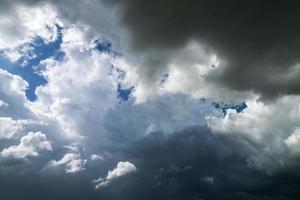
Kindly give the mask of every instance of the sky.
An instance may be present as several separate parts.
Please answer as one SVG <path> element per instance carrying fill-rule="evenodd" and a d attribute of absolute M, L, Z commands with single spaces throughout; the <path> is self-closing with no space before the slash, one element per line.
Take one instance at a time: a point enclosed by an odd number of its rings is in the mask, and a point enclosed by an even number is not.
<path fill-rule="evenodd" d="M 187 1 L 165 0 L 142 1 L 138 0 L 0 0 L 0 199 L 11 200 L 37 200 L 41 199 L 74 200 L 84 199 L 131 200 L 149 199 L 168 200 L 299 200 L 300 194 L 300 56 L 299 2 L 292 0 L 265 1 L 253 0 L 237 0 L 217 1 L 191 0 Z"/>

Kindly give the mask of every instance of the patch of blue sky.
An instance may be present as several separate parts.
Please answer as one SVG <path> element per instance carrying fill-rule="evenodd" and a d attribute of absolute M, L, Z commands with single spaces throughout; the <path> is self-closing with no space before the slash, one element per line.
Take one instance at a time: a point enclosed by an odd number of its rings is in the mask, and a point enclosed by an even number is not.
<path fill-rule="evenodd" d="M 130 95 L 134 89 L 134 86 L 132 86 L 128 88 L 124 88 L 120 85 L 122 84 L 118 84 L 117 93 L 118 91 L 118 96 L 117 96 L 120 101 L 127 101 L 130 97 Z"/>
<path fill-rule="evenodd" d="M 120 103 L 124 101 L 128 101 L 130 99 L 130 95 L 131 95 L 135 87 L 133 86 L 126 86 L 122 84 L 123 80 L 125 79 L 126 73 L 125 71 L 121 69 L 114 65 L 111 65 L 111 72 L 109 73 L 115 73 L 117 81 L 118 81 L 117 90 L 117 97 Z"/>
<path fill-rule="evenodd" d="M 109 40 L 105 39 L 97 39 L 93 41 L 93 43 L 95 47 L 95 49 L 96 49 L 101 53 L 108 53 L 112 55 L 113 56 L 121 56 L 121 54 L 113 49 L 112 44 Z"/>
<path fill-rule="evenodd" d="M 124 101 L 128 101 L 130 98 L 130 96 L 133 91 L 135 87 L 133 86 L 123 86 L 122 83 L 126 75 L 126 72 L 120 69 L 116 66 L 115 65 L 111 65 L 111 73 L 115 72 L 117 76 L 116 77 L 118 81 L 117 90 L 117 97 L 120 103 Z M 109 40 L 105 39 L 97 39 L 93 41 L 94 47 L 98 52 L 103 53 L 107 53 L 113 56 L 114 57 L 121 56 L 121 54 L 114 50 L 113 47 L 112 43 Z"/>
<path fill-rule="evenodd" d="M 21 53 L 21 57 L 14 63 L 5 56 L 4 49 L 0 53 L 0 68 L 4 69 L 13 74 L 18 75 L 28 82 L 29 85 L 26 91 L 26 95 L 27 99 L 31 101 L 35 101 L 37 97 L 35 93 L 36 88 L 41 85 L 46 85 L 47 81 L 40 73 L 43 69 L 43 66 L 39 64 L 44 60 L 51 57 L 56 60 L 63 60 L 64 54 L 60 49 L 62 41 L 62 28 L 58 26 L 57 36 L 54 42 L 47 42 L 38 36 L 30 43 L 26 43 L 16 48 Z M 25 48 L 28 51 L 25 53 L 21 50 Z"/>
<path fill-rule="evenodd" d="M 243 110 L 247 108 L 247 104 L 244 102 L 237 104 L 229 104 L 221 102 L 214 102 L 212 103 L 215 108 L 220 109 L 221 109 L 225 117 L 226 113 L 227 115 L 227 110 L 230 109 L 234 109 L 238 113 L 242 112 Z"/>
<path fill-rule="evenodd" d="M 163 75 L 160 81 L 160 85 L 162 85 L 168 80 L 169 74 L 167 73 Z"/>

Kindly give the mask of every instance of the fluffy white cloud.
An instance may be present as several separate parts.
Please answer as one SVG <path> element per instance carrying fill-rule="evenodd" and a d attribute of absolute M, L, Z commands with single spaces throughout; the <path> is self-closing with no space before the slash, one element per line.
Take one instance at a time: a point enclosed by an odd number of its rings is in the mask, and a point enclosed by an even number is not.
<path fill-rule="evenodd" d="M 102 127 L 102 119 L 106 112 L 118 103 L 117 94 L 117 85 L 116 78 L 112 73 L 112 65 L 116 58 L 109 54 L 105 53 L 99 53 L 90 43 L 95 38 L 90 38 L 86 41 L 86 35 L 83 34 L 84 27 L 75 25 L 73 26 L 64 28 L 62 49 L 65 53 L 63 61 L 56 61 L 51 59 L 45 60 L 41 63 L 46 67 L 43 73 L 48 82 L 45 86 L 40 86 L 36 92 L 38 98 L 36 102 L 30 102 L 26 99 L 25 92 L 29 84 L 18 76 L 13 75 L 4 70 L 0 69 L 0 94 L 1 100 L 0 115 L 3 126 L 1 126 L 1 138 L 10 138 L 16 135 L 18 131 L 41 131 L 46 133 L 55 142 L 68 144 L 69 139 L 78 141 L 89 138 L 95 142 L 96 137 L 103 138 L 104 131 Z"/>
<path fill-rule="evenodd" d="M 8 107 L 9 105 L 5 102 L 1 100 L 0 101 L 0 107 Z"/>
<path fill-rule="evenodd" d="M 23 43 L 32 41 L 35 36 L 39 36 L 47 41 L 51 41 L 55 39 L 55 35 L 56 28 L 55 24 L 60 24 L 56 16 L 57 16 L 55 9 L 49 5 L 45 4 L 40 4 L 36 6 L 28 6 L 24 4 L 15 2 L 12 6 L 8 7 L 8 9 L 3 11 L 0 16 L 0 48 L 12 48 L 17 46 Z M 8 55 L 13 58 L 17 58 L 19 54 L 8 52 Z"/>
<path fill-rule="evenodd" d="M 106 186 L 110 183 L 110 181 L 119 177 L 133 172 L 137 170 L 137 169 L 134 164 L 131 163 L 127 161 L 123 162 L 118 162 L 116 168 L 108 172 L 107 176 L 104 178 L 100 178 L 93 181 L 95 184 L 95 188 L 98 189 L 99 187 Z"/>
<path fill-rule="evenodd" d="M 228 110 L 228 114 L 223 118 L 212 116 L 206 117 L 208 125 L 215 134 L 225 134 L 229 136 L 234 136 L 246 141 L 255 148 L 256 155 L 251 156 L 249 162 L 257 167 L 270 169 L 275 168 L 284 164 L 289 164 L 289 158 L 288 160 L 289 153 L 288 148 L 293 152 L 297 152 L 296 144 L 298 143 L 298 135 L 300 115 L 300 96 L 285 96 L 275 101 L 267 103 L 264 103 L 255 99 L 248 100 L 246 103 L 248 107 L 243 112 L 238 113 L 234 110 Z"/>
<path fill-rule="evenodd" d="M 0 69 L 0 97 L 2 102 L 4 102 L 2 106 L 0 106 L 0 122 L 1 126 L 0 131 L 0 139 L 5 138 L 19 137 L 19 136 L 24 134 L 24 133 L 41 131 L 48 134 L 50 128 L 52 131 L 49 132 L 58 132 L 58 128 L 54 124 L 49 118 L 42 116 L 44 115 L 35 114 L 29 105 L 32 104 L 26 99 L 25 92 L 26 88 L 28 87 L 28 83 L 19 76 L 13 75 L 5 70 Z"/>
<path fill-rule="evenodd" d="M 24 126 L 34 123 L 32 121 L 28 120 L 14 120 L 8 117 L 0 117 L 0 139 L 6 138 L 7 139 L 14 137 L 18 132 L 24 130 Z"/>
<path fill-rule="evenodd" d="M 25 99 L 25 89 L 26 89 L 28 85 L 29 84 L 20 77 L 15 75 L 13 75 L 11 74 L 5 70 L 1 69 L 0 68 L 1 84 L 1 93 L 3 93 L 2 97 L 3 99 L 4 94 L 18 95 L 20 98 L 21 99 Z"/>
<path fill-rule="evenodd" d="M 15 119 L 29 119 L 34 117 L 30 110 L 26 107 L 26 100 L 25 91 L 29 84 L 20 77 L 15 75 L 13 75 L 5 70 L 1 69 L 0 70 L 0 94 L 1 102 L 6 102 L 0 106 L 0 116 L 3 117 L 9 117 Z"/>
<path fill-rule="evenodd" d="M 35 157 L 39 155 L 39 152 L 43 150 L 52 151 L 52 147 L 50 143 L 47 139 L 45 134 L 43 134 L 40 132 L 31 132 L 26 135 L 22 137 L 19 144 L 11 146 L 2 150 L 1 155 L 1 156 L 10 157 L 21 158 L 25 158 L 31 156 Z"/>
<path fill-rule="evenodd" d="M 300 128 L 298 128 L 284 141 L 288 148 L 290 150 L 292 154 L 300 155 Z"/>
<path fill-rule="evenodd" d="M 287 137 L 292 134 L 295 129 L 299 126 L 300 113 L 299 106 L 300 106 L 299 101 L 300 100 L 298 96 L 287 96 L 279 99 L 274 102 L 264 103 L 255 99 L 250 100 L 246 101 L 247 107 L 242 113 L 238 113 L 234 110 L 228 110 L 228 114 L 223 118 L 215 117 L 207 117 L 207 121 L 209 126 L 211 127 L 213 131 L 226 134 L 239 134 L 249 138 L 254 141 L 259 142 L 271 142 L 270 139 L 283 138 Z"/>
<path fill-rule="evenodd" d="M 92 154 L 90 157 L 90 159 L 94 161 L 99 160 L 104 160 L 104 157 L 100 155 L 96 154 Z"/>
<path fill-rule="evenodd" d="M 137 87 L 134 94 L 138 102 L 142 102 L 154 96 L 170 93 L 182 93 L 197 97 L 206 97 L 220 99 L 225 101 L 228 100 L 232 100 L 239 101 L 245 97 L 251 96 L 251 93 L 230 91 L 221 85 L 216 85 L 210 82 L 208 78 L 210 74 L 217 73 L 221 70 L 223 60 L 217 56 L 217 54 L 206 48 L 206 47 L 195 41 L 189 41 L 184 48 L 174 51 L 167 62 L 158 67 L 154 72 L 149 72 L 151 66 L 143 66 L 148 64 L 140 63 L 132 66 L 128 71 L 135 70 L 136 74 L 135 80 Z M 154 66 L 152 70 L 156 69 Z"/>
<path fill-rule="evenodd" d="M 111 171 L 109 171 L 106 177 L 106 179 L 110 180 L 129 173 L 136 171 L 138 169 L 133 164 L 127 161 L 125 162 L 118 162 L 117 167 Z"/>
<path fill-rule="evenodd" d="M 44 62 L 46 69 L 43 73 L 48 82 L 47 85 L 39 87 L 37 91 L 38 100 L 30 105 L 31 110 L 38 114 L 52 119 L 58 122 L 62 129 L 64 135 L 70 138 L 77 139 L 83 136 L 88 136 L 95 133 L 95 130 L 101 132 L 101 120 L 106 111 L 114 106 L 118 102 L 117 97 L 117 88 L 113 78 L 110 73 L 112 63 L 114 58 L 110 55 L 97 53 L 96 50 L 88 49 L 84 50 L 72 43 L 64 44 L 63 49 L 65 53 L 64 60 L 61 62 L 50 60 Z"/>
<path fill-rule="evenodd" d="M 155 54 L 152 52 L 140 55 L 136 55 L 131 52 L 128 41 L 128 32 L 119 24 L 120 20 L 117 8 L 107 7 L 99 1 L 94 0 L 87 1 L 79 1 L 71 5 L 63 1 L 54 3 L 50 1 L 29 8 L 21 4 L 16 3 L 12 10 L 14 10 L 18 18 L 22 18 L 21 24 L 26 27 L 31 27 L 31 29 L 24 31 L 32 36 L 38 32 L 44 39 L 49 40 L 55 36 L 55 22 L 65 27 L 63 31 L 65 44 L 71 43 L 82 49 L 87 48 L 91 39 L 97 38 L 105 38 L 111 40 L 115 48 L 122 53 L 127 61 L 123 62 L 121 68 L 126 68 L 127 75 L 126 82 L 136 86 L 133 96 L 136 98 L 137 102 L 142 102 L 153 96 L 174 92 L 178 92 L 190 94 L 199 97 L 208 97 L 225 98 L 237 100 L 249 95 L 248 93 L 233 92 L 219 85 L 217 87 L 206 78 L 211 73 L 217 73 L 220 71 L 219 66 L 222 61 L 216 54 L 195 41 L 190 41 L 183 49 L 174 51 L 167 53 L 169 58 L 167 62 L 162 64 L 158 67 L 149 68 L 150 63 L 143 63 L 143 60 L 149 60 L 147 56 Z M 10 50 L 6 53 L 15 61 L 19 56 L 18 52 Z M 164 74 L 170 75 L 162 85 L 161 81 Z M 161 56 L 164 56 L 166 52 L 162 52 Z M 161 52 L 157 52 L 158 58 Z M 50 30 L 46 28 L 51 26 Z M 34 16 L 39 15 L 39 18 Z M 15 18 L 11 16 L 8 18 Z M 50 36 L 48 32 L 51 32 Z"/>
<path fill-rule="evenodd" d="M 12 62 L 14 63 L 15 62 L 21 58 L 22 54 L 16 49 L 7 49 L 6 51 L 5 49 L 5 53 L 4 51 L 6 57 Z"/>
<path fill-rule="evenodd" d="M 80 154 L 76 153 L 67 153 L 59 160 L 52 160 L 49 162 L 47 167 L 50 168 L 56 168 L 61 166 L 64 167 L 65 172 L 68 173 L 74 173 L 79 172 L 85 170 L 85 168 L 84 167 L 87 161 L 80 158 Z"/>

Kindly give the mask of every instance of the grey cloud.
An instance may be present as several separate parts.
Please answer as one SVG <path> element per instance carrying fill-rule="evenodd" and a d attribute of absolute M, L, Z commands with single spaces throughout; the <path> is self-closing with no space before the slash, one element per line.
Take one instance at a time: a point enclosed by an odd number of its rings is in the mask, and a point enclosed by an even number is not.
<path fill-rule="evenodd" d="M 222 116 L 221 110 L 215 108 L 210 100 L 200 99 L 195 99 L 186 95 L 179 94 L 175 95 L 167 95 L 156 98 L 140 104 L 135 104 L 131 101 L 123 102 L 107 112 L 103 120 L 106 136 L 115 144 L 122 145 L 140 138 L 155 131 L 161 131 L 167 134 L 171 134 L 174 131 L 183 129 L 187 127 L 198 125 L 205 125 L 205 115 Z"/>
<path fill-rule="evenodd" d="M 232 0 L 222 2 L 214 0 L 210 1 L 199 0 L 181 1 L 170 0 L 166 1 L 156 0 L 149 2 L 145 2 L 137 0 L 121 1 L 117 0 L 87 1 L 77 1 L 71 5 L 66 1 L 40 1 L 13 1 L 9 3 L 3 0 L 3 8 L 7 8 L 11 5 L 21 2 L 30 5 L 42 2 L 47 2 L 56 6 L 62 19 L 81 24 L 87 24 L 90 28 L 86 35 L 92 36 L 96 35 L 106 37 L 114 41 L 114 46 L 121 47 L 124 51 L 128 51 L 127 44 L 129 39 L 131 46 L 130 51 L 127 55 L 141 61 L 146 66 L 138 68 L 138 72 L 145 83 L 152 83 L 157 80 L 168 70 L 167 66 L 178 49 L 184 48 L 186 44 L 192 40 L 200 41 L 211 52 L 218 54 L 225 62 L 216 70 L 205 77 L 209 83 L 215 83 L 236 91 L 254 91 L 267 98 L 288 94 L 299 94 L 300 90 L 299 85 L 300 72 L 298 64 L 300 42 L 298 36 L 300 31 L 298 27 L 300 15 L 298 11 L 300 4 L 296 1 L 290 0 L 268 1 L 248 0 L 244 1 Z M 129 32 L 128 36 L 117 23 L 118 19 Z M 104 2 L 108 5 L 117 5 L 115 9 L 109 9 L 102 3 Z"/>
<path fill-rule="evenodd" d="M 300 177 L 296 174 L 290 171 L 295 169 L 283 167 L 281 171 L 271 174 L 253 168 L 248 165 L 247 157 L 253 153 L 253 146 L 246 141 L 238 140 L 234 137 L 230 137 L 214 135 L 205 127 L 193 127 L 168 135 L 157 132 L 149 135 L 127 146 L 124 151 L 124 156 L 134 162 L 136 166 L 139 170 L 125 179 L 121 178 L 107 187 L 107 190 L 114 191 L 113 187 L 119 190 L 109 197 L 115 199 L 121 199 L 120 196 L 126 199 L 207 199 L 213 200 L 218 199 L 296 199 L 299 195 L 297 182 Z M 136 192 L 127 192 L 132 190 Z M 271 189 L 276 188 L 276 191 Z"/>
<path fill-rule="evenodd" d="M 14 145 L 4 149 L 1 151 L 0 155 L 5 157 L 9 157 L 24 158 L 32 156 L 34 157 L 39 155 L 39 151 L 45 150 L 50 151 L 52 151 L 52 147 L 50 143 L 47 139 L 45 134 L 43 134 L 40 132 L 29 132 L 28 134 L 24 136 L 20 139 L 20 143 L 18 145 Z"/>
<path fill-rule="evenodd" d="M 119 161 L 117 165 L 113 170 L 108 171 L 107 176 L 104 178 L 101 177 L 93 181 L 95 184 L 95 189 L 99 189 L 100 187 L 104 187 L 108 185 L 110 182 L 112 180 L 117 178 L 128 174 L 136 171 L 137 169 L 134 164 L 131 163 L 127 161 L 123 162 L 124 161 Z"/>
<path fill-rule="evenodd" d="M 290 0 L 268 1 L 251 0 L 241 1 L 237 0 L 221 1 L 214 0 L 210 1 L 198 0 L 183 1 L 167 0 L 157 0 L 146 2 L 137 0 L 121 1 L 103 1 L 109 4 L 118 5 L 122 12 L 121 19 L 122 23 L 129 31 L 134 53 L 145 52 L 146 56 L 144 57 L 147 69 L 142 70 L 151 77 L 157 71 L 161 72 L 171 55 L 173 50 L 184 47 L 185 44 L 191 40 L 198 40 L 223 58 L 227 62 L 217 71 L 206 78 L 210 81 L 216 82 L 235 90 L 246 91 L 254 91 L 260 93 L 265 97 L 271 97 L 283 94 L 299 94 L 300 90 L 299 83 L 300 74 L 297 65 L 299 61 L 299 35 L 300 31 L 299 24 L 300 15 L 298 11 L 300 7 L 299 1 Z"/>
<path fill-rule="evenodd" d="M 56 168 L 62 166 L 66 167 L 65 168 L 65 172 L 68 173 L 76 173 L 85 170 L 85 168 L 84 167 L 87 161 L 80 158 L 80 154 L 72 153 L 67 153 L 59 160 L 52 160 L 49 162 L 47 167 L 52 168 Z"/>
<path fill-rule="evenodd" d="M 195 126 L 168 135 L 161 132 L 154 132 L 124 146 L 115 147 L 112 160 L 103 161 L 103 165 L 92 167 L 87 165 L 87 170 L 73 174 L 59 173 L 40 173 L 35 164 L 32 170 L 28 170 L 24 174 L 24 164 L 22 171 L 17 167 L 22 165 L 10 162 L 5 165 L 15 165 L 15 168 L 9 167 L 9 171 L 0 168 L 0 178 L 7 181 L 0 181 L 0 187 L 3 192 L 1 197 L 12 200 L 21 198 L 32 199 L 84 199 L 129 199 L 133 200 L 138 199 L 203 199 L 214 200 L 221 199 L 264 200 L 268 199 L 283 200 L 293 200 L 299 198 L 299 183 L 300 177 L 297 165 L 290 167 L 283 167 L 275 173 L 267 174 L 248 165 L 248 156 L 254 153 L 253 148 L 258 148 L 241 139 L 237 140 L 234 136 L 213 135 L 206 127 Z M 104 177 L 108 171 L 114 168 L 120 160 L 127 160 L 134 164 L 138 170 L 111 180 L 110 184 L 95 191 L 92 180 L 99 176 Z M 293 162 L 299 162 L 295 158 Z"/>

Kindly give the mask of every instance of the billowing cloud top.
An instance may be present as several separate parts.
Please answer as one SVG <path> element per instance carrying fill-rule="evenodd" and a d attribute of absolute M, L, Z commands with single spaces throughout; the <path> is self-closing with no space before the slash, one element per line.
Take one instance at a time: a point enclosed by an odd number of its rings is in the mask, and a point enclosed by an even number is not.
<path fill-rule="evenodd" d="M 298 58 L 299 12 L 300 4 L 295 1 L 240 1 L 236 0 L 222 1 L 196 1 L 154 0 L 149 2 L 134 0 L 123 1 L 113 0 L 64 1 L 50 0 L 0 0 L 0 178 L 1 198 L 13 200 L 22 199 L 92 199 L 210 199 L 248 199 L 263 200 L 267 199 L 290 200 L 299 199 L 300 113 L 300 67 Z"/>

